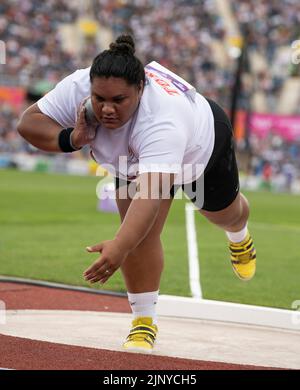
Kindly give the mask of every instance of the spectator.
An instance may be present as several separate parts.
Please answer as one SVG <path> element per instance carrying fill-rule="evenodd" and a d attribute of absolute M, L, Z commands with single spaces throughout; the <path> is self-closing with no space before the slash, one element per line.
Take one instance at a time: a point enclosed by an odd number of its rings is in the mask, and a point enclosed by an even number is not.
<path fill-rule="evenodd" d="M 285 80 L 289 77 L 297 74 L 297 68 L 292 66 L 290 56 L 285 51 L 279 50 L 285 47 L 291 47 L 292 42 L 299 39 L 300 29 L 300 4 L 299 0 L 285 0 L 281 1 L 273 0 L 247 0 L 235 1 L 231 0 L 232 8 L 239 24 L 243 35 L 246 36 L 248 45 L 249 57 L 253 51 L 260 53 L 265 59 L 267 64 L 266 71 L 258 73 L 256 77 L 256 91 L 262 91 L 267 98 L 269 112 L 275 112 L 277 108 L 277 100 L 278 94 Z"/>

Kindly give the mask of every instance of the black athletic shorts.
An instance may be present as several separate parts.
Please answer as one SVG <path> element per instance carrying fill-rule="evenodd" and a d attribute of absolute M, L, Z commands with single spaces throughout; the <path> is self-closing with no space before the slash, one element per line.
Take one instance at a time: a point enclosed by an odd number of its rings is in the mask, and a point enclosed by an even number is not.
<path fill-rule="evenodd" d="M 181 187 L 185 193 L 198 208 L 208 211 L 219 211 L 229 206 L 235 199 L 239 191 L 239 180 L 238 171 L 234 148 L 233 131 L 230 121 L 226 114 L 218 104 L 207 98 L 213 113 L 214 118 L 215 140 L 212 154 L 202 177 L 192 183 L 181 185 L 174 185 L 171 189 L 171 196 L 174 197 L 178 189 Z M 116 180 L 116 190 L 121 186 L 130 184 L 131 183 L 117 177 Z M 200 182 L 202 189 L 201 194 L 197 196 L 199 192 L 196 189 Z"/>

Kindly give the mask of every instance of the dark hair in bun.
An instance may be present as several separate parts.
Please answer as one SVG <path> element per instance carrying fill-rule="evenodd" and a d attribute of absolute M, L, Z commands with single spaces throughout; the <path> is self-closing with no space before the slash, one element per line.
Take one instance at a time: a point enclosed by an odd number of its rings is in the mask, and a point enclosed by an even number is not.
<path fill-rule="evenodd" d="M 115 42 L 111 43 L 109 50 L 106 50 L 101 53 L 94 59 L 90 72 L 90 81 L 93 82 L 94 77 L 117 77 L 125 79 L 130 85 L 140 86 L 141 81 L 145 82 L 145 74 L 144 67 L 140 60 L 135 55 L 135 44 L 133 38 L 129 35 L 122 35 L 117 38 Z"/>
<path fill-rule="evenodd" d="M 132 37 L 129 35 L 122 35 L 117 38 L 115 43 L 111 43 L 110 46 L 110 50 L 113 51 L 122 53 L 130 55 L 134 55 L 135 51 L 135 44 Z"/>

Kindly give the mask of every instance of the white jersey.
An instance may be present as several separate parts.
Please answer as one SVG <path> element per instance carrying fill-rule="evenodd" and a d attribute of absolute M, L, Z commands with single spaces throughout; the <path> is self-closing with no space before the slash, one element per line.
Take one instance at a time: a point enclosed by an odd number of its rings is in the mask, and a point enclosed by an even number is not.
<path fill-rule="evenodd" d="M 163 172 L 176 174 L 175 184 L 180 184 L 192 182 L 202 174 L 212 154 L 214 143 L 214 119 L 210 106 L 205 98 L 198 93 L 187 93 L 165 75 L 150 68 L 146 69 L 146 83 L 139 106 L 131 119 L 119 129 L 108 129 L 99 124 L 95 138 L 90 145 L 92 154 L 95 160 L 114 175 L 125 179 L 132 180 L 140 174 L 148 172 Z M 90 68 L 78 70 L 64 79 L 51 91 L 38 101 L 38 106 L 41 111 L 64 127 L 75 127 L 78 110 L 83 99 L 90 95 L 90 83 L 89 74 Z"/>

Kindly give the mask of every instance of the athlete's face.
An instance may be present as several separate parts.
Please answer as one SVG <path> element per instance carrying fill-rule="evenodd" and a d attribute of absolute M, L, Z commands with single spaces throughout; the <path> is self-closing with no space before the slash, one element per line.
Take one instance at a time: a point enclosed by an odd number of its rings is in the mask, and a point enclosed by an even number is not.
<path fill-rule="evenodd" d="M 105 127 L 109 129 L 115 129 L 120 127 L 128 121 L 137 109 L 143 90 L 143 83 L 138 87 L 135 85 L 129 85 L 125 79 L 121 78 L 111 77 L 107 78 L 103 77 L 95 77 L 91 85 L 91 99 L 94 113 L 98 121 Z"/>

